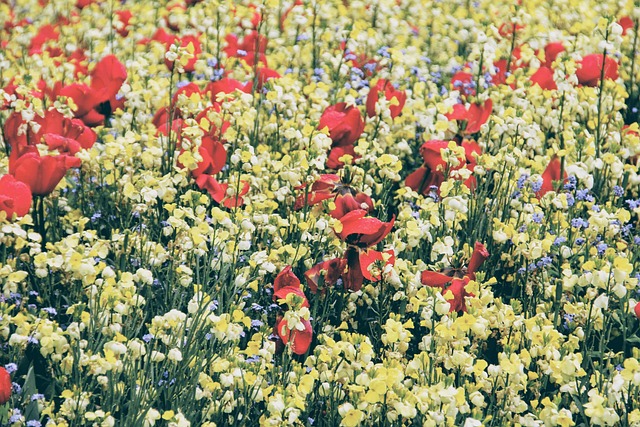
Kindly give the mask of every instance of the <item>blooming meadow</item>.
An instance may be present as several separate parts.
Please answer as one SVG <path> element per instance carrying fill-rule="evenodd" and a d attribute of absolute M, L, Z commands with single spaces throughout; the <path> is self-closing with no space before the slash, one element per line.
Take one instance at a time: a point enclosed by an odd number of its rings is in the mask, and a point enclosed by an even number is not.
<path fill-rule="evenodd" d="M 204 0 L 141 1 L 81 0 L 4 0 L 0 6 L 0 426 L 439 426 L 640 426 L 640 174 L 640 60 L 640 9 L 627 0 L 436 1 Z"/>

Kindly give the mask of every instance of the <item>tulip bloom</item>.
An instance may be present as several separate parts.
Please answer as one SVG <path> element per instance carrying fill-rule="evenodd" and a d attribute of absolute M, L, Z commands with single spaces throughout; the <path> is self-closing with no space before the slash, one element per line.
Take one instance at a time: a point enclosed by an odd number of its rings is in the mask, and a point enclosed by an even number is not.
<path fill-rule="evenodd" d="M 451 81 L 451 89 L 460 91 L 461 94 L 465 96 L 474 96 L 476 93 L 476 83 L 474 80 L 474 76 L 470 73 L 462 71 L 459 71 L 452 76 Z"/>
<path fill-rule="evenodd" d="M 193 49 L 192 51 L 193 57 L 189 58 L 187 62 L 183 66 L 184 72 L 193 72 L 195 69 L 195 64 L 199 56 L 202 52 L 202 47 L 200 42 L 198 36 L 192 35 L 186 35 L 181 38 L 173 40 L 170 44 L 167 45 L 167 49 L 169 49 L 171 44 L 178 44 L 180 47 L 188 49 L 190 45 Z M 170 71 L 174 69 L 174 62 L 169 60 L 165 58 L 165 64 Z"/>
<path fill-rule="evenodd" d="M 14 213 L 19 217 L 26 215 L 30 209 L 32 201 L 32 194 L 28 185 L 15 179 L 12 175 L 4 175 L 0 180 L 0 211 L 5 211 L 7 219 L 11 219 Z"/>
<path fill-rule="evenodd" d="M 545 60 L 542 65 L 551 68 L 551 66 L 557 57 L 561 52 L 565 51 L 565 48 L 562 42 L 551 42 L 546 45 L 544 49 L 545 56 Z"/>
<path fill-rule="evenodd" d="M 33 195 L 38 196 L 47 196 L 52 192 L 70 168 L 79 167 L 81 163 L 80 159 L 66 155 L 47 156 L 41 157 L 39 153 L 35 150 L 31 150 L 19 157 L 14 157 L 10 159 L 10 173 L 18 180 L 23 182 L 29 186 Z"/>
<path fill-rule="evenodd" d="M 237 195 L 228 195 L 229 183 L 219 183 L 212 175 L 202 174 L 196 178 L 196 183 L 200 189 L 206 189 L 214 201 L 228 208 L 234 208 L 244 204 L 244 200 L 243 196 L 247 194 L 249 190 L 249 183 L 242 180 L 240 189 Z"/>
<path fill-rule="evenodd" d="M 586 86 L 594 87 L 598 85 L 600 81 L 601 73 L 605 79 L 610 79 L 614 80 L 618 78 L 618 63 L 611 56 L 606 56 L 603 64 L 603 54 L 591 54 L 586 56 L 579 62 L 579 66 L 576 72 L 576 75 L 580 84 Z"/>
<path fill-rule="evenodd" d="M 310 269 L 304 274 L 307 284 L 312 293 L 317 293 L 320 288 L 324 292 L 324 287 L 335 285 L 344 272 L 348 261 L 344 258 L 335 258 L 330 260 L 321 262 Z"/>
<path fill-rule="evenodd" d="M 0 405 L 3 405 L 8 402 L 11 396 L 12 390 L 12 384 L 11 379 L 9 374 L 4 367 L 0 367 Z"/>
<path fill-rule="evenodd" d="M 354 144 L 360 137 L 364 129 L 364 123 L 360 111 L 355 106 L 347 106 L 346 103 L 339 103 L 329 107 L 323 112 L 318 125 L 319 131 L 326 127 L 329 131 L 329 135 L 333 142 L 333 147 L 342 147 Z"/>
<path fill-rule="evenodd" d="M 340 181 L 340 176 L 333 174 L 324 174 L 312 185 L 311 190 L 307 195 L 306 202 L 302 194 L 296 200 L 295 209 L 300 209 L 306 205 L 311 206 L 318 204 L 325 200 L 333 199 L 335 206 L 329 214 L 334 218 L 339 219 L 349 212 L 358 209 L 363 209 L 369 211 L 373 210 L 373 202 L 369 196 L 364 193 L 358 191 Z"/>
<path fill-rule="evenodd" d="M 367 97 L 366 104 L 366 108 L 368 117 L 372 117 L 376 116 L 376 104 L 379 99 L 379 93 L 382 92 L 386 100 L 390 102 L 389 108 L 391 117 L 394 118 L 400 115 L 406 101 L 406 95 L 405 91 L 398 90 L 388 81 L 384 79 L 379 79 L 374 87 L 371 88 Z"/>

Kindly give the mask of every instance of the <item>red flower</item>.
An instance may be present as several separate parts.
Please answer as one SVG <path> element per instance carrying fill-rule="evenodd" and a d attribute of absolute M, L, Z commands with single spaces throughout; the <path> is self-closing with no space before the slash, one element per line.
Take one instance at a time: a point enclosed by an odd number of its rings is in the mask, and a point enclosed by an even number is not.
<path fill-rule="evenodd" d="M 260 67 L 257 71 L 257 77 L 256 81 L 257 81 L 256 89 L 257 91 L 261 90 L 264 85 L 268 80 L 273 79 L 277 79 L 281 77 L 279 73 L 272 69 L 265 67 Z M 244 87 L 244 91 L 251 92 L 253 85 L 253 81 L 249 81 Z"/>
<path fill-rule="evenodd" d="M 543 197 L 548 191 L 553 191 L 554 187 L 554 183 L 568 177 L 565 171 L 562 178 L 560 173 L 561 167 L 561 160 L 555 156 L 551 160 L 542 175 L 543 184 L 538 192 L 536 192 L 536 197 L 539 198 Z"/>
<path fill-rule="evenodd" d="M 229 94 L 234 92 L 237 90 L 247 93 L 250 89 L 244 84 L 237 80 L 229 78 L 225 78 L 211 83 L 207 86 L 206 91 L 210 93 L 211 98 L 214 103 L 217 102 L 217 98 L 219 93 Z"/>
<path fill-rule="evenodd" d="M 289 330 L 286 320 L 282 318 L 277 325 L 277 333 L 285 345 L 291 341 L 291 348 L 294 353 L 298 355 L 304 355 L 310 347 L 313 335 L 313 330 L 309 321 L 301 318 L 301 321 L 304 326 L 304 330 Z"/>
<path fill-rule="evenodd" d="M 450 303 L 450 312 L 459 312 L 461 311 L 466 312 L 467 310 L 465 303 L 465 296 L 474 296 L 465 290 L 465 286 L 469 283 L 470 279 L 468 275 L 463 278 L 454 278 L 451 283 L 451 284 L 444 293 L 445 297 Z M 447 298 L 446 297 L 449 291 L 454 295 Z"/>
<path fill-rule="evenodd" d="M 32 194 L 28 185 L 15 179 L 12 175 L 4 175 L 0 180 L 0 211 L 5 211 L 7 219 L 11 219 L 14 213 L 19 217 L 26 215 L 30 210 L 32 199 Z M 0 388 L 0 404 L 4 403 L 1 397 L 1 385 Z"/>
<path fill-rule="evenodd" d="M 241 59 L 250 66 L 255 65 L 256 61 L 261 62 L 266 66 L 267 60 L 265 53 L 267 44 L 267 38 L 256 31 L 252 31 L 239 42 L 238 37 L 234 34 L 228 34 L 225 39 L 227 42 L 227 46 L 223 49 L 228 57 L 235 57 Z"/>
<path fill-rule="evenodd" d="M 366 217 L 367 211 L 360 209 L 349 212 L 340 219 L 341 226 L 341 230 L 336 232 L 337 236 L 348 244 L 363 249 L 375 245 L 384 239 L 393 227 L 395 221 L 395 217 L 389 222 L 383 222 L 376 218 L 370 217 Z"/>
<path fill-rule="evenodd" d="M 390 105 L 389 108 L 391 117 L 394 118 L 400 115 L 406 101 L 406 92 L 398 90 L 388 81 L 384 79 L 379 79 L 374 87 L 371 88 L 367 97 L 366 104 L 367 115 L 370 117 L 376 116 L 376 104 L 379 98 L 379 93 L 383 92 L 386 100 L 391 102 L 394 97 L 397 101 L 397 105 Z"/>
<path fill-rule="evenodd" d="M 344 272 L 346 267 L 347 261 L 345 258 L 335 258 L 330 260 L 321 262 L 310 269 L 304 274 L 307 284 L 312 293 L 317 293 L 318 289 L 322 289 L 323 293 L 326 286 L 331 286 L 335 285 Z"/>
<path fill-rule="evenodd" d="M 29 55 L 40 54 L 42 53 L 42 48 L 47 42 L 52 41 L 57 41 L 60 35 L 58 29 L 52 25 L 48 24 L 41 27 L 36 35 L 32 38 L 31 43 L 29 49 Z"/>
<path fill-rule="evenodd" d="M 345 146 L 338 146 L 331 148 L 326 164 L 328 169 L 340 169 L 345 163 L 340 160 L 343 156 L 348 155 L 352 156 L 354 160 L 361 156 L 356 155 L 355 151 L 355 147 L 352 145 L 347 145 Z"/>
<path fill-rule="evenodd" d="M 452 76 L 451 81 L 451 86 L 453 90 L 458 90 L 462 95 L 467 96 L 474 96 L 476 93 L 474 77 L 470 72 L 459 71 Z"/>
<path fill-rule="evenodd" d="M 100 113 L 108 116 L 119 107 L 121 108 L 124 104 L 124 100 L 117 100 L 116 96 L 127 77 L 127 72 L 125 66 L 113 55 L 107 55 L 101 61 L 97 63 L 91 73 L 91 87 L 96 93 L 98 103 L 109 103 L 107 112 L 100 111 Z"/>
<path fill-rule="evenodd" d="M 473 134 L 478 132 L 483 124 L 487 121 L 492 112 L 492 100 L 488 99 L 482 106 L 474 103 L 470 105 L 468 109 L 462 104 L 457 104 L 453 107 L 453 111 L 445 116 L 450 120 L 457 120 L 460 128 L 460 132 L 468 135 Z"/>
<path fill-rule="evenodd" d="M 626 35 L 629 30 L 634 28 L 635 24 L 633 20 L 630 16 L 623 16 L 618 22 L 618 23 L 622 28 L 623 32 L 621 34 Z"/>
<path fill-rule="evenodd" d="M 292 272 L 292 268 L 289 264 L 279 273 L 275 279 L 274 284 L 274 293 L 285 287 L 300 288 L 300 281 L 296 275 Z"/>
<path fill-rule="evenodd" d="M 634 308 L 634 312 L 637 318 L 640 319 L 640 302 L 637 302 Z M 0 401 L 1 403 L 1 399 Z"/>
<path fill-rule="evenodd" d="M 612 57 L 608 56 L 604 59 L 604 66 L 603 64 L 603 54 L 591 54 L 586 56 L 579 62 L 579 66 L 576 72 L 579 83 L 585 86 L 595 87 L 599 84 L 602 71 L 604 67 L 604 79 L 618 79 L 618 64 Z"/>
<path fill-rule="evenodd" d="M 542 66 L 530 77 L 530 81 L 535 85 L 537 84 L 539 86 L 543 89 L 550 90 L 556 90 L 557 86 L 553 78 L 553 71 L 550 67 Z"/>
<path fill-rule="evenodd" d="M 214 175 L 221 171 L 226 163 L 227 154 L 226 150 L 221 142 L 209 136 L 203 136 L 201 144 L 199 148 L 199 153 L 203 159 L 198 165 L 197 169 L 193 170 L 191 173 L 196 178 L 203 174 Z"/>
<path fill-rule="evenodd" d="M 75 167 L 79 167 L 81 163 L 80 159 L 66 155 L 48 156 L 41 157 L 37 150 L 34 149 L 16 158 L 11 158 L 9 166 L 10 172 L 16 179 L 25 183 L 29 186 L 33 195 L 40 196 L 47 196 L 52 192 L 69 169 Z"/>
<path fill-rule="evenodd" d="M 329 213 L 332 217 L 339 219 L 349 212 L 358 209 L 373 210 L 373 202 L 369 196 L 364 193 L 360 192 L 346 184 L 342 183 L 339 176 L 334 174 L 324 174 L 313 184 L 305 202 L 304 195 L 300 195 L 296 200 L 295 209 L 300 209 L 306 205 L 312 206 L 329 199 L 334 199 L 335 208 Z"/>
<path fill-rule="evenodd" d="M 132 12 L 129 10 L 120 10 L 115 12 L 118 18 L 118 20 L 121 24 L 120 27 L 116 26 L 117 31 L 122 37 L 126 37 L 129 33 L 128 28 L 130 20 L 132 17 Z"/>
<path fill-rule="evenodd" d="M 219 183 L 212 175 L 203 174 L 196 178 L 196 183 L 200 189 L 206 189 L 214 200 L 218 203 L 228 208 L 234 208 L 244 204 L 244 200 L 243 196 L 247 194 L 249 190 L 249 183 L 245 181 L 241 182 L 242 186 L 238 194 L 234 196 L 228 196 L 227 191 L 229 186 L 228 183 Z"/>
<path fill-rule="evenodd" d="M 474 245 L 474 249 L 468 263 L 467 272 L 474 280 L 475 278 L 475 273 L 477 270 L 484 262 L 489 256 L 489 253 L 484 244 L 476 241 Z"/>
<path fill-rule="evenodd" d="M 11 396 L 12 390 L 12 385 L 10 375 L 4 367 L 0 367 L 0 405 L 3 405 L 8 402 Z"/>
<path fill-rule="evenodd" d="M 343 102 L 329 107 L 323 112 L 318 125 L 319 131 L 325 128 L 329 128 L 329 135 L 333 142 L 333 147 L 342 147 L 354 144 L 360 137 L 364 129 L 364 122 L 360 112 L 355 106 L 348 106 Z"/>
<path fill-rule="evenodd" d="M 198 36 L 192 35 L 187 35 L 175 40 L 171 43 L 167 45 L 167 50 L 171 44 L 177 44 L 183 48 L 187 48 L 190 44 L 193 48 L 193 55 L 183 67 L 185 72 L 193 72 L 195 69 L 195 64 L 199 56 L 202 52 L 202 47 L 200 42 Z M 169 70 L 173 70 L 174 62 L 170 61 L 165 58 L 165 64 Z"/>
<path fill-rule="evenodd" d="M 347 270 L 342 276 L 346 289 L 352 291 L 356 292 L 360 290 L 365 278 L 370 281 L 376 282 L 382 279 L 381 275 L 382 271 L 372 271 L 371 267 L 374 263 L 378 263 L 382 267 L 395 264 L 395 257 L 393 251 L 381 252 L 370 249 L 361 250 L 354 247 L 349 247 L 345 254 Z"/>
<path fill-rule="evenodd" d="M 565 51 L 564 45 L 560 42 L 551 42 L 546 45 L 544 49 L 545 55 L 545 60 L 542 65 L 550 68 L 552 64 L 561 52 Z"/>

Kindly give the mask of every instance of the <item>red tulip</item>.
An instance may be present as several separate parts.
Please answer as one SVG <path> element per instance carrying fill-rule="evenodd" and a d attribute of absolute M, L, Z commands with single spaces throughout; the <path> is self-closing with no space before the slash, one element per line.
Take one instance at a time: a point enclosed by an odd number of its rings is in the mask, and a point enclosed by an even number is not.
<path fill-rule="evenodd" d="M 118 100 L 116 96 L 127 77 L 127 72 L 125 66 L 113 55 L 107 55 L 97 63 L 91 73 L 91 87 L 96 93 L 98 103 L 109 103 L 109 108 L 105 115 L 109 115 L 118 108 L 122 108 L 124 104 L 124 99 Z"/>
<path fill-rule="evenodd" d="M 366 217 L 367 211 L 360 209 L 349 212 L 340 219 L 340 221 L 342 227 L 340 231 L 336 233 L 339 238 L 349 244 L 361 248 L 366 248 L 375 245 L 384 239 L 393 227 L 395 221 L 395 217 L 389 222 L 383 222 L 376 218 L 370 217 Z"/>
<path fill-rule="evenodd" d="M 292 330 L 289 330 L 286 320 L 282 319 L 277 325 L 277 333 L 280 337 L 285 345 L 291 341 L 291 348 L 294 353 L 298 355 L 304 355 L 310 347 L 313 335 L 313 330 L 309 320 L 302 319 L 301 321 L 304 326 L 304 330 L 301 331 L 296 329 Z"/>
<path fill-rule="evenodd" d="M 459 312 L 461 311 L 466 312 L 467 310 L 465 303 L 465 296 L 474 296 L 465 290 L 465 286 L 469 283 L 470 279 L 468 275 L 463 278 L 454 278 L 449 286 L 444 293 L 445 297 L 450 291 L 453 295 L 447 298 L 450 304 L 450 312 Z"/>
<path fill-rule="evenodd" d="M 342 147 L 354 144 L 360 137 L 364 129 L 364 122 L 360 112 L 355 106 L 347 106 L 346 103 L 339 103 L 329 107 L 323 112 L 318 125 L 319 131 L 326 127 L 329 131 L 329 135 L 333 142 L 333 147 Z"/>
<path fill-rule="evenodd" d="M 279 273 L 275 279 L 274 284 L 274 293 L 285 287 L 300 288 L 300 281 L 297 276 L 293 273 L 292 268 L 289 264 Z"/>
<path fill-rule="evenodd" d="M 273 300 L 276 301 L 281 300 L 279 299 L 285 300 L 289 294 L 293 294 L 297 296 L 301 301 L 300 307 L 305 307 L 309 308 L 310 305 L 302 289 L 298 286 L 298 287 L 291 286 L 287 286 L 277 289 L 279 290 L 274 291 Z"/>
<path fill-rule="evenodd" d="M 313 184 L 305 202 L 304 195 L 300 195 L 296 200 L 295 209 L 302 209 L 305 205 L 312 206 L 318 204 L 325 200 L 334 199 L 335 208 L 329 214 L 334 218 L 339 219 L 352 210 L 363 209 L 369 211 L 373 210 L 373 202 L 369 196 L 341 182 L 339 176 L 334 174 L 324 174 Z"/>
<path fill-rule="evenodd" d="M 530 77 L 530 81 L 535 85 L 537 85 L 546 90 L 556 90 L 557 86 L 553 78 L 553 70 L 547 67 L 542 66 Z"/>
<path fill-rule="evenodd" d="M 122 37 L 126 37 L 129 33 L 128 29 L 129 23 L 132 17 L 132 12 L 128 10 L 120 10 L 115 12 L 118 18 L 118 20 L 121 24 L 120 28 L 117 29 L 117 31 Z"/>
<path fill-rule="evenodd" d="M 604 79 L 618 79 L 618 63 L 612 57 L 608 56 L 604 59 L 604 66 L 603 64 L 603 54 L 591 54 L 586 56 L 579 62 L 579 66 L 576 72 L 579 83 L 585 86 L 595 87 L 599 84 L 602 71 L 604 67 Z"/>
<path fill-rule="evenodd" d="M 444 170 L 446 168 L 447 162 L 442 158 L 441 149 L 447 149 L 450 141 L 438 140 L 429 140 L 422 144 L 420 151 L 424 161 L 424 165 L 432 171 Z"/>
<path fill-rule="evenodd" d="M 0 180 L 0 211 L 5 211 L 7 219 L 11 219 L 14 213 L 19 217 L 22 217 L 28 213 L 30 209 L 32 200 L 32 194 L 28 185 L 15 179 L 12 175 L 4 175 Z"/>
<path fill-rule="evenodd" d="M 340 169 L 345 163 L 340 160 L 343 156 L 348 155 L 352 156 L 354 160 L 361 156 L 356 155 L 355 151 L 355 147 L 351 144 L 344 146 L 336 146 L 331 149 L 328 156 L 326 166 L 330 169 Z"/>
<path fill-rule="evenodd" d="M 462 71 L 459 71 L 452 76 L 451 81 L 451 86 L 452 90 L 457 90 L 463 95 L 468 96 L 472 96 L 476 95 L 476 88 L 475 90 L 476 83 L 474 80 L 474 76 L 470 73 Z"/>
<path fill-rule="evenodd" d="M 634 308 L 634 312 L 637 318 L 640 319 L 640 302 L 637 302 Z"/>
<path fill-rule="evenodd" d="M 59 30 L 52 25 L 48 24 L 43 26 L 39 29 L 37 34 L 32 38 L 31 43 L 29 49 L 29 55 L 40 54 L 42 53 L 42 49 L 45 44 L 50 41 L 57 41 L 60 35 Z"/>
<path fill-rule="evenodd" d="M 635 24 L 633 20 L 630 16 L 623 16 L 618 22 L 618 23 L 622 28 L 623 32 L 621 34 L 626 35 L 629 30 L 634 28 Z"/>
<path fill-rule="evenodd" d="M 81 163 L 80 159 L 66 155 L 47 156 L 41 157 L 37 150 L 31 150 L 19 157 L 10 159 L 9 169 L 11 174 L 18 180 L 23 182 L 29 186 L 33 195 L 40 196 L 47 196 L 52 192 L 69 169 L 75 167 L 79 167 Z"/>
<path fill-rule="evenodd" d="M 386 100 L 391 102 L 394 97 L 397 101 L 397 105 L 390 105 L 389 108 L 391 117 L 394 118 L 400 115 L 406 101 L 406 95 L 405 91 L 397 90 L 391 83 L 384 79 L 379 79 L 374 87 L 371 88 L 367 97 L 366 104 L 367 115 L 370 117 L 376 116 L 376 104 L 379 99 L 379 93 L 383 92 Z"/>
<path fill-rule="evenodd" d="M 248 89 L 247 85 L 243 84 L 239 81 L 234 79 L 228 78 L 224 78 L 222 79 L 211 83 L 207 86 L 206 91 L 210 93 L 211 98 L 214 103 L 217 102 L 217 98 L 219 93 L 229 94 L 234 92 L 237 90 L 247 93 Z"/>
<path fill-rule="evenodd" d="M 489 253 L 484 244 L 479 242 L 475 242 L 474 247 L 471 258 L 469 260 L 467 270 L 468 274 L 473 278 L 475 278 L 475 273 L 479 267 L 483 264 L 485 260 L 489 257 Z"/>
<path fill-rule="evenodd" d="M 10 375 L 4 367 L 0 367 L 0 405 L 3 405 L 8 402 L 11 396 L 12 390 L 12 384 Z"/>

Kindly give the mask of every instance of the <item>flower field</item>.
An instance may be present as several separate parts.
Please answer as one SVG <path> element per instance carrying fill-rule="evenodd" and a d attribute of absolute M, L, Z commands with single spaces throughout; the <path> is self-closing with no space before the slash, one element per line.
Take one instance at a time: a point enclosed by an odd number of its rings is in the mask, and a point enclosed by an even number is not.
<path fill-rule="evenodd" d="M 437 1 L 419 0 L 153 0 L 0 0 L 0 427 L 146 426 L 640 426 L 640 127 L 640 8 L 626 0 Z"/>

